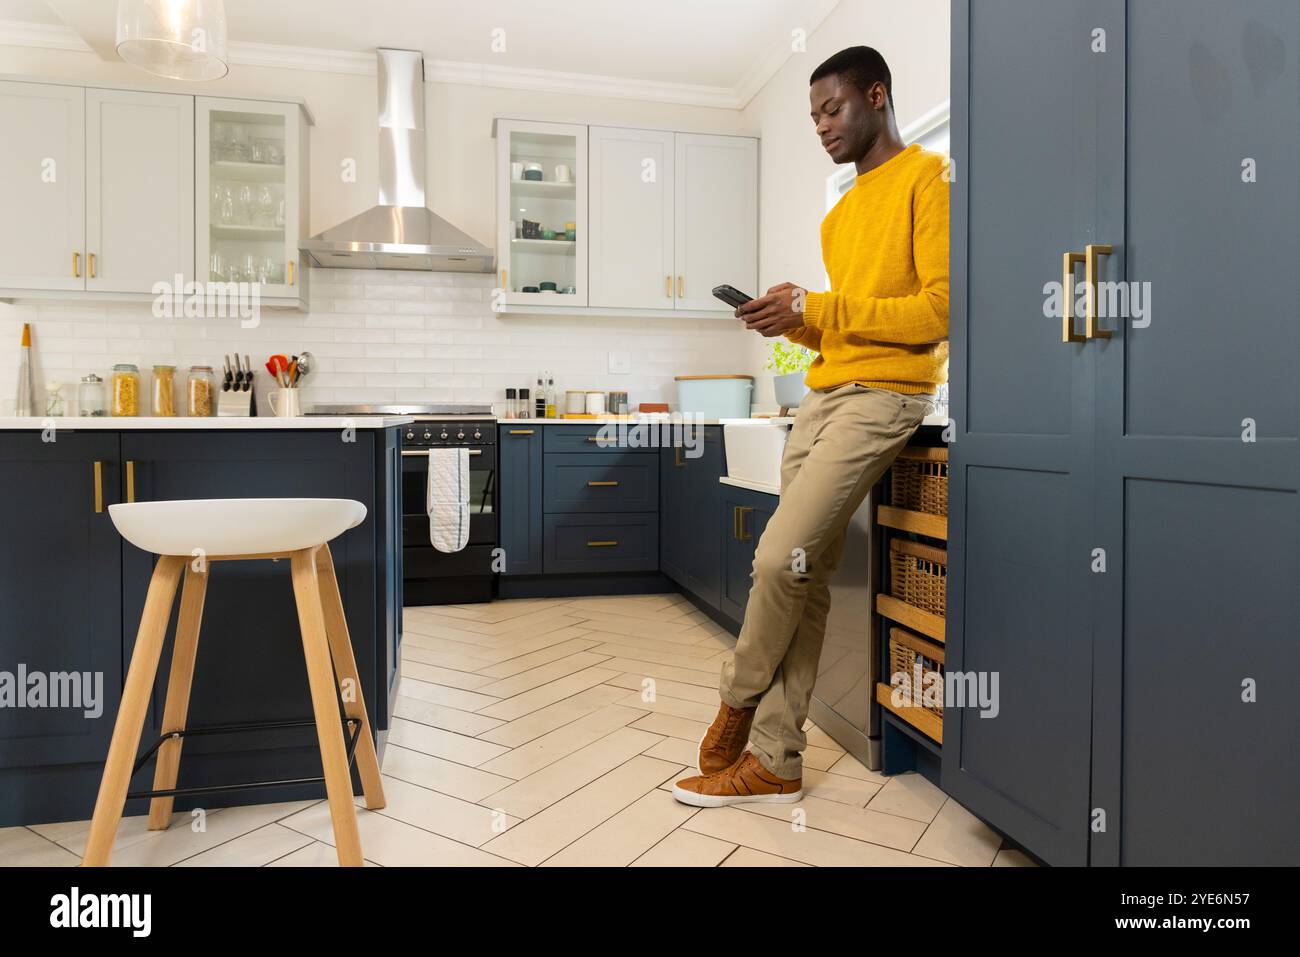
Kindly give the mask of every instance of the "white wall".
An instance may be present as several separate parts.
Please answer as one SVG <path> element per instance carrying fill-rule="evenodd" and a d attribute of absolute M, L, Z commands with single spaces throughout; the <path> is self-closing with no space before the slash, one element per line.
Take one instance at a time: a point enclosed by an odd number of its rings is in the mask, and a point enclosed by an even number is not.
<path fill-rule="evenodd" d="M 307 347 L 323 360 L 316 387 L 320 400 L 500 401 L 506 385 L 528 385 L 542 367 L 555 372 L 558 387 L 628 389 L 632 401 L 674 401 L 673 374 L 750 372 L 745 333 L 734 320 L 500 318 L 491 313 L 484 295 L 494 278 L 317 270 L 313 276 L 309 314 L 267 312 L 262 329 L 244 333 L 223 321 L 154 319 L 148 305 L 0 304 L 0 415 L 12 410 L 19 331 L 23 320 L 34 323 L 38 388 L 49 378 L 71 383 L 91 370 L 103 376 L 114 361 L 188 363 L 206 358 L 215 363 L 234 348 L 263 360 L 271 351 L 298 352 Z M 375 77 L 236 65 L 226 79 L 211 84 L 168 87 L 123 64 L 106 63 L 89 53 L 0 46 L 0 75 L 10 73 L 171 89 L 302 97 L 317 120 L 311 134 L 311 233 L 330 227 L 376 203 L 377 98 Z M 426 117 L 430 148 L 428 198 L 429 206 L 479 240 L 495 246 L 495 156 L 490 123 L 494 114 L 724 131 L 743 129 L 741 111 L 430 82 L 426 88 Z M 632 375 L 608 375 L 607 353 L 614 348 L 632 352 Z M 343 184 L 339 166 L 345 157 L 357 160 L 357 183 Z"/>
<path fill-rule="evenodd" d="M 948 0 L 910 0 L 906 4 L 882 0 L 844 0 L 808 39 L 806 52 L 794 54 L 745 109 L 743 125 L 761 132 L 760 217 L 760 286 L 764 290 L 785 280 L 818 292 L 825 287 L 819 231 L 825 212 L 825 180 L 836 168 L 820 145 L 809 115 L 808 78 L 817 65 L 842 48 L 862 44 L 879 50 L 890 66 L 895 107 L 900 130 L 950 97 L 950 17 Z M 756 367 L 763 366 L 769 344 L 756 336 L 748 344 Z M 760 404 L 771 401 L 770 374 L 760 376 L 757 399 Z"/>

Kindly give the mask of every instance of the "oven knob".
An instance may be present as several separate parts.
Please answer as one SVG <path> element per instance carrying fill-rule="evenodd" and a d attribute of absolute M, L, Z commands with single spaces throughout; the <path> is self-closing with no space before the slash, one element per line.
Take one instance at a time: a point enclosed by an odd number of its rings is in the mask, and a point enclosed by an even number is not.
<path fill-rule="evenodd" d="M 414 440 L 416 434 L 412 431 L 408 430 L 405 435 L 406 440 Z"/>
<path fill-rule="evenodd" d="M 481 439 L 481 432 L 477 430 L 473 433 L 473 438 L 476 440 Z"/>
<path fill-rule="evenodd" d="M 423 434 L 423 440 L 427 440 L 431 439 L 432 435 L 431 431 L 426 430 Z"/>
<path fill-rule="evenodd" d="M 465 437 L 465 432 L 461 431 L 457 433 L 457 438 L 463 440 Z"/>
<path fill-rule="evenodd" d="M 440 437 L 442 440 L 446 440 L 448 438 L 448 434 L 445 430 L 441 432 Z"/>

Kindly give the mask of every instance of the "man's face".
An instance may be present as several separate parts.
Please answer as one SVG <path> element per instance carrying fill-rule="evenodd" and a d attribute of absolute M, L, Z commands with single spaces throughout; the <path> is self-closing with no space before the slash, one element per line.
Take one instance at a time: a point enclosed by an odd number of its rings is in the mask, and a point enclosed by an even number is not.
<path fill-rule="evenodd" d="M 861 91 L 848 80 L 834 74 L 815 81 L 810 88 L 811 116 L 823 147 L 837 165 L 855 161 L 864 155 L 878 134 L 883 122 L 884 84 L 877 83 L 866 91 Z"/>

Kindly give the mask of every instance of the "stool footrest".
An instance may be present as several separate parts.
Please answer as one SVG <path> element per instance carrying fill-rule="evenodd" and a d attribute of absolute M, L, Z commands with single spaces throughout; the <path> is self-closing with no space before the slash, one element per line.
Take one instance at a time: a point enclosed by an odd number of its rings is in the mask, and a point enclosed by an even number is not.
<path fill-rule="evenodd" d="M 141 770 L 167 741 L 176 738 L 239 733 L 297 727 L 316 727 L 315 720 L 294 720 L 208 727 L 169 732 L 160 736 L 138 760 L 132 771 L 132 777 Z M 235 784 L 127 792 L 126 799 L 151 798 L 220 793 L 271 787 L 324 783 L 324 776 L 313 777 L 245 782 Z M 344 718 L 343 722 L 347 729 L 347 761 L 350 769 L 354 764 L 355 748 L 363 725 L 359 718 Z"/>

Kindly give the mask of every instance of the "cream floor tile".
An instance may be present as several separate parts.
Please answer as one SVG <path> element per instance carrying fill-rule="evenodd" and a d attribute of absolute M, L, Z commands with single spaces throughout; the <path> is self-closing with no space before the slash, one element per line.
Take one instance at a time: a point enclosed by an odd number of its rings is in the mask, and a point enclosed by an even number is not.
<path fill-rule="evenodd" d="M 716 685 L 709 687 L 670 680 L 662 680 L 650 677 L 656 694 L 710 705 L 715 715 L 719 707 L 720 701 Z M 648 678 L 640 674 L 626 673 L 609 680 L 608 684 L 641 692 Z"/>
<path fill-rule="evenodd" d="M 390 724 L 389 742 L 401 747 L 475 767 L 508 751 L 504 747 L 464 735 L 395 717 Z"/>
<path fill-rule="evenodd" d="M 805 767 L 803 774 L 803 788 L 806 794 L 860 808 L 865 806 L 880 789 L 881 785 L 855 778 Z"/>
<path fill-rule="evenodd" d="M 619 671 L 602 665 L 585 669 L 484 708 L 480 709 L 480 713 L 507 721 L 513 720 L 601 683 L 616 675 Z"/>
<path fill-rule="evenodd" d="M 479 803 L 517 817 L 532 817 L 583 787 L 635 758 L 662 739 L 649 733 L 626 728 L 622 728 L 573 753 L 537 772 L 483 799 Z"/>
<path fill-rule="evenodd" d="M 483 687 L 480 692 L 499 698 L 510 698 L 587 668 L 594 666 L 608 659 L 609 655 L 583 651 L 521 672 L 508 678 L 504 678 Z"/>
<path fill-rule="evenodd" d="M 1011 848 L 1003 848 L 997 853 L 992 866 L 999 867 L 1034 867 L 1038 866 L 1033 860 L 1021 851 Z"/>
<path fill-rule="evenodd" d="M 437 615 L 461 619 L 496 623 L 519 617 L 530 612 L 552 607 L 558 604 L 566 604 L 568 600 L 544 599 L 509 599 L 486 603 L 454 605 L 409 606 L 403 610 L 408 614 L 414 613 L 418 615 Z"/>
<path fill-rule="evenodd" d="M 512 866 L 510 861 L 377 812 L 359 810 L 357 821 L 364 858 L 385 866 L 425 867 L 436 866 Z M 327 844 L 333 844 L 333 835 L 328 806 L 324 802 L 320 805 L 283 820 L 282 824 Z"/>
<path fill-rule="evenodd" d="M 272 823 L 242 835 L 210 849 L 179 861 L 175 866 L 192 867 L 221 867 L 262 866 L 278 860 L 291 853 L 312 843 L 311 839 L 277 823 Z"/>
<path fill-rule="evenodd" d="M 914 853 L 962 866 L 988 866 L 992 864 L 1002 843 L 1000 836 L 954 800 L 948 798 L 913 850 Z"/>
<path fill-rule="evenodd" d="M 804 767 L 822 771 L 828 770 L 838 762 L 844 755 L 844 751 L 814 746 L 810 744 L 804 750 L 802 758 Z"/>
<path fill-rule="evenodd" d="M 7 827 L 0 830 L 0 865 L 5 867 L 54 866 L 79 866 L 80 857 L 27 827 Z"/>
<path fill-rule="evenodd" d="M 717 709 L 713 706 L 678 698 L 674 698 L 657 693 L 652 701 L 645 701 L 641 692 L 633 692 L 618 702 L 629 707 L 639 707 L 645 710 L 703 722 L 707 726 L 715 717 Z"/>
<path fill-rule="evenodd" d="M 594 617 L 606 617 L 629 618 L 657 623 L 675 621 L 675 616 L 666 613 L 663 607 L 647 606 L 647 603 L 629 599 L 614 597 L 602 599 L 587 598 L 574 600 L 569 603 L 572 613 L 579 614 L 589 613 Z"/>
<path fill-rule="evenodd" d="M 889 777 L 886 783 L 868 805 L 873 810 L 894 814 L 927 823 L 932 822 L 947 799 L 947 795 L 918 773 L 910 772 Z"/>
<path fill-rule="evenodd" d="M 648 756 L 654 757 L 684 766 L 686 770 L 683 776 L 693 776 L 698 774 L 698 742 L 676 737 L 667 737 L 644 752 Z M 660 785 L 669 790 L 677 778 L 671 777 Z"/>
<path fill-rule="evenodd" d="M 836 751 L 842 756 L 846 750 L 840 745 L 825 731 L 810 722 L 806 722 L 805 731 L 807 743 L 811 746 Z"/>
<path fill-rule="evenodd" d="M 807 795 L 799 803 L 791 805 L 753 804 L 739 805 L 740 809 L 790 823 L 794 818 L 794 811 L 802 810 L 804 814 L 802 821 L 810 828 L 903 851 L 912 851 L 927 828 L 923 823 L 894 815 L 854 807 L 833 801 Z"/>
<path fill-rule="evenodd" d="M 873 771 L 868 769 L 852 755 L 847 753 L 828 769 L 831 773 L 870 782 L 882 787 L 891 779 L 878 771 Z"/>
<path fill-rule="evenodd" d="M 583 637 L 565 640 L 533 652 L 529 652 L 481 669 L 476 673 L 494 681 L 512 676 L 544 664 L 564 658 L 570 655 L 589 650 L 600 642 Z"/>
<path fill-rule="evenodd" d="M 685 739 L 694 744 L 698 743 L 707 730 L 709 722 L 692 720 L 662 713 L 655 713 L 635 722 L 632 727 L 653 733 Z"/>
<path fill-rule="evenodd" d="M 482 770 L 519 780 L 536 773 L 563 757 L 576 751 L 647 715 L 646 710 L 618 705 L 609 705 L 562 726 L 481 765 Z"/>
<path fill-rule="evenodd" d="M 549 620 L 564 617 L 570 613 L 570 605 L 558 604 L 534 610 L 497 622 L 491 622 L 445 615 L 441 613 L 431 613 L 420 622 L 456 628 L 468 632 L 489 636 L 500 635 L 525 629 L 538 629 Z"/>
<path fill-rule="evenodd" d="M 673 831 L 632 863 L 632 867 L 715 867 L 736 849 L 736 845 L 689 831 L 678 829 Z"/>
<path fill-rule="evenodd" d="M 563 849 L 653 789 L 665 774 L 673 773 L 672 764 L 651 758 L 638 756 L 624 763 L 484 845 L 484 849 L 523 864 L 537 865 Z"/>
<path fill-rule="evenodd" d="M 789 820 L 778 820 L 737 808 L 705 809 L 683 824 L 686 829 L 768 853 L 819 866 L 930 866 L 938 862 L 889 848 L 810 828 L 795 832 Z"/>
<path fill-rule="evenodd" d="M 323 842 L 310 840 L 305 846 L 278 859 L 267 864 L 268 867 L 338 867 L 337 851 L 332 845 Z M 365 858 L 364 864 L 367 868 L 380 866 Z"/>
<path fill-rule="evenodd" d="M 305 806 L 310 806 L 316 802 L 293 802 L 277 804 L 245 806 L 213 810 L 206 815 L 204 830 L 196 833 L 192 826 L 196 819 L 186 812 L 174 816 L 172 824 L 167 831 L 149 832 L 149 837 L 120 848 L 115 847 L 110 860 L 111 866 L 168 866 L 229 841 L 294 813 Z M 85 852 L 83 839 L 76 851 Z"/>
<path fill-rule="evenodd" d="M 657 681 L 670 680 L 698 686 L 710 689 L 717 693 L 719 674 L 696 669 L 677 667 L 629 658 L 613 658 L 603 663 L 604 667 L 616 670 L 620 674 L 628 673 L 638 676 L 639 681 L 649 677 Z"/>
<path fill-rule="evenodd" d="M 710 677 L 715 686 L 720 672 L 720 665 L 706 656 L 693 656 L 659 651 L 605 641 L 595 646 L 592 650 L 610 657 L 644 662 L 701 672 Z M 589 635 L 600 635 L 596 631 Z"/>
<path fill-rule="evenodd" d="M 495 703 L 498 699 L 472 691 L 440 685 L 413 672 L 411 668 L 405 668 L 400 690 L 400 695 L 465 711 L 472 712 Z"/>
<path fill-rule="evenodd" d="M 512 780 L 447 760 L 404 748 L 390 743 L 384 754 L 381 767 L 384 774 L 467 801 L 476 802 L 512 784 Z"/>
<path fill-rule="evenodd" d="M 525 622 L 496 634 L 487 634 L 458 627 L 458 623 L 424 621 L 414 625 L 410 632 L 419 644 L 435 641 L 448 642 L 461 646 L 464 651 L 481 656 L 518 646 L 522 643 L 543 638 L 553 643 L 565 640 L 586 629 L 580 617 L 568 615 L 553 615 L 540 622 Z"/>
<path fill-rule="evenodd" d="M 400 655 L 406 660 L 438 665 L 440 657 L 450 654 L 475 659 L 482 659 L 488 663 L 492 663 L 492 649 L 481 648 L 470 644 L 439 637 L 433 637 L 420 632 L 413 627 L 404 629 Z"/>
<path fill-rule="evenodd" d="M 497 812 L 478 804 L 448 796 L 427 788 L 385 774 L 383 782 L 386 802 L 385 807 L 375 812 L 474 847 L 478 847 L 518 823 L 518 819 Z M 360 808 L 364 803 L 364 799 L 358 796 L 357 803 Z"/>
<path fill-rule="evenodd" d="M 810 865 L 753 849 L 748 847 L 738 847 L 735 852 L 722 861 L 720 866 L 725 867 L 809 867 Z"/>
<path fill-rule="evenodd" d="M 529 713 L 520 718 L 501 724 L 498 728 L 480 735 L 482 739 L 509 747 L 517 747 L 586 715 L 598 710 L 626 696 L 625 690 L 604 684 L 598 684 L 562 700 Z"/>
<path fill-rule="evenodd" d="M 628 866 L 673 832 L 697 810 L 678 803 L 662 791 L 651 790 L 545 861 L 543 866 L 621 867 Z"/>
<path fill-rule="evenodd" d="M 499 727 L 503 724 L 500 720 L 399 694 L 394 704 L 394 716 L 418 723 L 471 736 L 476 736 Z"/>
<path fill-rule="evenodd" d="M 670 621 L 652 621 L 605 613 L 587 612 L 582 614 L 585 619 L 584 625 L 590 629 L 631 637 L 647 638 L 662 641 L 673 641 L 673 636 L 683 631 L 688 626 Z M 692 639 L 684 643 L 694 643 Z"/>
<path fill-rule="evenodd" d="M 600 644 L 612 647 L 615 651 L 607 652 L 612 656 L 616 655 L 627 656 L 631 653 L 637 657 L 669 664 L 676 664 L 680 661 L 688 662 L 688 666 L 696 667 L 698 662 L 714 658 L 719 649 L 699 645 L 694 643 L 664 641 L 647 638 L 637 638 L 593 629 L 587 632 L 585 637 L 595 640 Z M 644 658 L 649 652 L 666 657 L 661 658 Z"/>
<path fill-rule="evenodd" d="M 454 689 L 465 690 L 472 690 L 496 679 L 492 676 L 457 670 L 424 663 L 421 667 L 424 676 L 420 680 Z M 403 666 L 403 682 L 408 675 L 404 661 Z"/>

